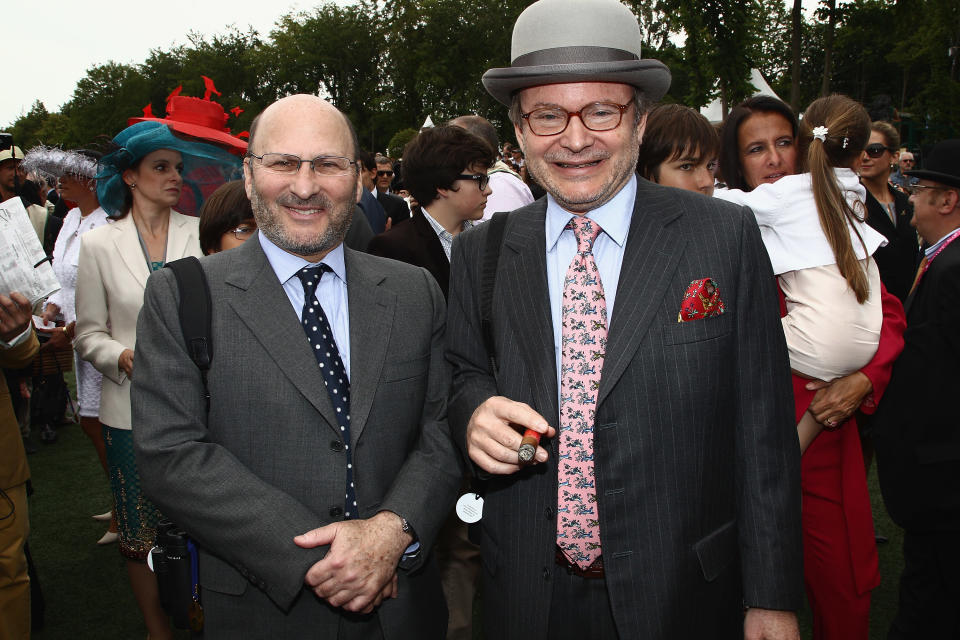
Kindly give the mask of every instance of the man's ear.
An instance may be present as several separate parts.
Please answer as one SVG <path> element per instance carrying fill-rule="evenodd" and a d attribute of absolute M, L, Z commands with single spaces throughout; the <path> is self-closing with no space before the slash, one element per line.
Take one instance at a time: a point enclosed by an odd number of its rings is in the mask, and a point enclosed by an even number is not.
<path fill-rule="evenodd" d="M 950 215 L 956 211 L 957 211 L 960 206 L 960 192 L 956 189 L 947 189 L 943 191 L 943 199 L 941 200 L 940 213 L 943 215 Z"/>
<path fill-rule="evenodd" d="M 252 170 L 249 157 L 245 157 L 243 161 L 244 186 L 247 197 L 252 200 L 252 183 L 253 179 Z"/>
<path fill-rule="evenodd" d="M 637 137 L 639 142 L 642 143 L 644 133 L 647 120 L 647 113 L 644 113 L 637 125 Z"/>

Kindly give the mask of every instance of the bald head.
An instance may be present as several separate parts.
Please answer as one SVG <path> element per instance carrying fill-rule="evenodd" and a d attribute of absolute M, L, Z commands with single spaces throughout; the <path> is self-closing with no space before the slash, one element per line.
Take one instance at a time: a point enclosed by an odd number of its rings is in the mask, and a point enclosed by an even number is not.
<path fill-rule="evenodd" d="M 328 130 L 342 129 L 348 140 L 349 153 L 342 154 L 352 159 L 356 156 L 359 146 L 355 131 L 348 118 L 329 102 L 317 96 L 305 94 L 296 94 L 278 100 L 267 107 L 251 123 L 249 139 L 249 150 L 260 155 L 265 152 L 287 152 L 279 149 L 264 149 L 264 141 L 279 128 L 299 128 L 302 124 L 308 130 L 310 123 L 323 122 Z"/>
<path fill-rule="evenodd" d="M 499 148 L 499 142 L 496 130 L 490 122 L 484 118 L 478 115 L 466 115 L 455 118 L 448 123 L 452 126 L 457 126 L 462 128 L 482 139 L 489 145 L 495 154 Z"/>

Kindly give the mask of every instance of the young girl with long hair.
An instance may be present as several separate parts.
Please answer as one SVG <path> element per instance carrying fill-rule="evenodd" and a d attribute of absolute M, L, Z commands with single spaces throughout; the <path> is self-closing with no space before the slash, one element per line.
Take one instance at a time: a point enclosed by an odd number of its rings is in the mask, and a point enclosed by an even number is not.
<path fill-rule="evenodd" d="M 870 135 L 870 118 L 862 106 L 846 96 L 835 95 L 818 99 L 807 108 L 797 134 L 799 174 L 784 176 L 772 184 L 761 184 L 749 193 L 735 189 L 715 191 L 715 196 L 753 208 L 788 310 L 782 321 L 793 371 L 799 376 L 828 382 L 858 370 L 871 360 L 877 349 L 882 321 L 879 272 L 871 254 L 887 241 L 864 222 L 866 193 L 853 169 Z M 797 425 L 801 451 L 805 450 L 823 428 L 808 410 Z"/>

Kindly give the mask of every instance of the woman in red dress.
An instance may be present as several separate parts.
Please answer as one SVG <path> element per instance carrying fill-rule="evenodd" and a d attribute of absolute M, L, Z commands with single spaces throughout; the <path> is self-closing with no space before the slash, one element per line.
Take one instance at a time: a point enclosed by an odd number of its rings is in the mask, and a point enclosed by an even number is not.
<path fill-rule="evenodd" d="M 801 460 L 802 514 L 806 591 L 813 616 L 815 640 L 867 640 L 871 590 L 879 584 L 880 578 L 872 518 L 861 449 L 854 412 L 873 413 L 889 380 L 893 363 L 902 349 L 905 318 L 901 302 L 881 287 L 883 319 L 878 351 L 869 364 L 858 371 L 828 383 L 793 376 L 797 422 L 808 409 L 825 428 L 808 447 Z M 763 183 L 770 183 L 797 172 L 797 121 L 789 106 L 774 97 L 756 96 L 732 109 L 721 132 L 720 175 L 728 187 L 749 191 Z M 781 315 L 787 312 L 781 294 Z"/>

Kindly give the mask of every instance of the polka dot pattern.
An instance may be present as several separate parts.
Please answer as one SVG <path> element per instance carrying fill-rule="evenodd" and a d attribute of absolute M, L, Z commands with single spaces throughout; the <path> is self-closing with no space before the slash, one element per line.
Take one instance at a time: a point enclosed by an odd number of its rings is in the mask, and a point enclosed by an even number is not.
<path fill-rule="evenodd" d="M 353 479 L 352 453 L 350 447 L 350 392 L 345 369 L 333 337 L 332 329 L 319 303 L 315 298 L 316 289 L 324 273 L 332 271 L 328 265 L 321 264 L 317 266 L 302 269 L 297 275 L 303 285 L 304 293 L 304 304 L 302 314 L 302 326 L 308 341 L 312 347 L 325 385 L 336 415 L 346 458 L 346 487 L 344 511 L 345 519 L 355 518 L 358 514 Z"/>

